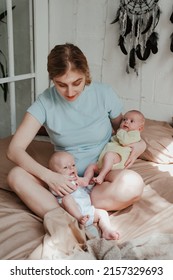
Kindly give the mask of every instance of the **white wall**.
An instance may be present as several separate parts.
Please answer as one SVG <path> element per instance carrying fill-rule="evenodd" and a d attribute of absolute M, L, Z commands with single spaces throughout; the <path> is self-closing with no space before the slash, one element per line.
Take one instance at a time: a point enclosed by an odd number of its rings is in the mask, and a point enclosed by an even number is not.
<path fill-rule="evenodd" d="M 153 119 L 171 121 L 173 114 L 173 53 L 170 52 L 170 36 L 173 31 L 173 25 L 169 20 L 173 7 L 172 0 L 160 0 L 159 5 L 162 11 L 159 23 L 156 30 L 159 34 L 159 51 L 156 55 L 151 55 L 147 61 L 139 67 L 139 76 L 132 72 L 129 74 L 126 73 L 126 56 L 123 55 L 118 46 L 119 28 L 118 24 L 110 24 L 115 17 L 119 4 L 119 0 L 50 0 L 49 14 L 51 15 L 49 24 L 50 48 L 57 44 L 61 44 L 67 42 L 71 42 L 78 45 L 87 56 L 92 74 L 93 80 L 101 80 L 112 85 L 124 102 L 124 111 L 133 108 L 139 109 L 144 113 L 146 117 Z"/>

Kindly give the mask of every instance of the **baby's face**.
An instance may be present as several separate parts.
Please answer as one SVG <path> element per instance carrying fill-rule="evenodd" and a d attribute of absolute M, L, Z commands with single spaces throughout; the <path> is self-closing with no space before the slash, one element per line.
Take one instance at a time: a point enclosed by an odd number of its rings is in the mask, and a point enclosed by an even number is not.
<path fill-rule="evenodd" d="M 142 125 L 142 121 L 141 116 L 136 113 L 129 112 L 125 114 L 121 122 L 120 127 L 121 128 L 127 131 L 137 130 L 141 130 Z"/>
<path fill-rule="evenodd" d="M 73 177 L 77 176 L 77 171 L 76 167 L 75 162 L 72 156 L 68 155 L 64 157 L 63 157 L 56 166 L 56 171 L 64 175 L 69 175 L 67 176 Z"/>

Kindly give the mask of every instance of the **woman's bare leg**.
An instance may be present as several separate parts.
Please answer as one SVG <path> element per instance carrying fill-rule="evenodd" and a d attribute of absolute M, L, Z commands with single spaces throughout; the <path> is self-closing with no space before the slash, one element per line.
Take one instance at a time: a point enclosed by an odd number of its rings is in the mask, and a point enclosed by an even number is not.
<path fill-rule="evenodd" d="M 107 240 L 115 240 L 119 239 L 119 234 L 116 230 L 112 228 L 110 221 L 109 216 L 107 212 L 107 211 L 100 209 L 95 209 L 94 223 L 95 222 L 97 222 L 99 227 L 100 228 L 102 233 L 101 236 Z"/>
<path fill-rule="evenodd" d="M 8 176 L 8 183 L 11 188 L 20 198 L 28 207 L 31 210 L 40 217 L 43 218 L 46 213 L 56 208 L 60 207 L 54 195 L 44 187 L 44 183 L 27 172 L 23 169 L 19 167 L 14 167 L 10 172 Z"/>
<path fill-rule="evenodd" d="M 91 201 L 95 208 L 99 208 L 104 209 L 108 211 L 115 210 L 120 210 L 125 208 L 132 204 L 136 201 L 139 200 L 142 194 L 144 186 L 144 183 L 141 176 L 137 173 L 131 170 L 125 169 L 122 170 L 118 169 L 116 170 L 110 171 L 107 175 L 104 182 L 101 184 L 96 184 L 93 188 L 91 194 Z"/>

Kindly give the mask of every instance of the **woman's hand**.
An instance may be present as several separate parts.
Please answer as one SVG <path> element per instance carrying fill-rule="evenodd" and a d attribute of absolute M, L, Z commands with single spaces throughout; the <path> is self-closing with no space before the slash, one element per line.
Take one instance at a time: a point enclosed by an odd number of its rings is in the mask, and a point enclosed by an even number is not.
<path fill-rule="evenodd" d="M 70 176 L 63 175 L 53 171 L 49 170 L 49 174 L 45 181 L 46 183 L 50 188 L 52 190 L 59 196 L 62 197 L 71 193 L 77 189 L 77 184 L 74 184 L 74 178 L 68 177 Z"/>
<path fill-rule="evenodd" d="M 146 148 L 146 144 L 144 140 L 140 140 L 142 141 L 138 142 L 128 145 L 129 146 L 133 149 L 132 150 L 129 157 L 126 162 L 125 165 L 126 168 L 128 168 L 132 166 L 132 165 L 139 156 L 144 152 Z"/>

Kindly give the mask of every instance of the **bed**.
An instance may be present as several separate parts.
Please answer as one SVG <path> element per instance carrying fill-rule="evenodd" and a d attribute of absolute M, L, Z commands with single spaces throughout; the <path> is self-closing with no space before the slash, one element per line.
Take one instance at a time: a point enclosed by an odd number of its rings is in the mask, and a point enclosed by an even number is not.
<path fill-rule="evenodd" d="M 130 259 L 173 259 L 173 128 L 166 122 L 147 120 L 142 135 L 147 144 L 147 149 L 135 163 L 132 168 L 142 176 L 146 185 L 141 200 L 128 208 L 123 210 L 109 213 L 111 222 L 119 232 L 121 237 L 119 241 L 107 241 L 101 238 L 96 227 L 92 226 L 86 229 L 79 226 L 75 219 L 65 212 L 62 208 L 56 209 L 46 214 L 43 220 L 29 210 L 9 187 L 6 180 L 7 174 L 14 164 L 6 158 L 6 151 L 12 136 L 0 140 L 0 259 L 10 260 L 21 259 Z M 43 165 L 47 166 L 48 160 L 53 151 L 53 147 L 48 138 L 43 136 L 38 136 L 32 142 L 28 148 L 28 153 Z"/>

